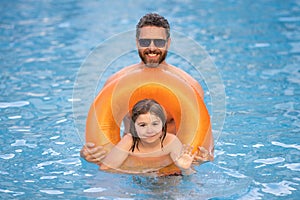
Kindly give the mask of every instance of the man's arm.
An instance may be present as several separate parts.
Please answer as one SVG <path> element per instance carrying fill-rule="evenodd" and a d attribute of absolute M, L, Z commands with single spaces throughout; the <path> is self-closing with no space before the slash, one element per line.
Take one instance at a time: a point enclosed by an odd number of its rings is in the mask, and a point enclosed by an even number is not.
<path fill-rule="evenodd" d="M 198 150 L 194 158 L 194 160 L 197 164 L 201 164 L 206 162 L 213 161 L 214 159 L 214 157 L 213 152 L 209 152 L 206 148 L 202 147 L 198 147 Z"/>

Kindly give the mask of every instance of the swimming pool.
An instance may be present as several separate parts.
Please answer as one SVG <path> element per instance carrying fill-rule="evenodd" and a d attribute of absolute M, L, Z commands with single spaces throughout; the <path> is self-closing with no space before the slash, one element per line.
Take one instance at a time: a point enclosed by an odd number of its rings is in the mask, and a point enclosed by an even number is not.
<path fill-rule="evenodd" d="M 1 144 L 0 161 L 0 199 L 193 199 L 296 199 L 300 193 L 300 146 L 299 142 L 300 124 L 300 70 L 299 66 L 300 54 L 300 20 L 299 16 L 300 5 L 298 1 L 202 1 L 161 1 L 157 2 L 135 1 L 122 2 L 116 1 L 77 1 L 73 0 L 61 1 L 11 1 L 5 0 L 0 3 L 1 72 L 0 76 L 0 140 Z M 97 167 L 81 160 L 78 153 L 83 144 L 82 133 L 77 134 L 77 130 L 82 128 L 82 124 L 75 124 L 73 104 L 79 100 L 73 97 L 73 90 L 81 66 L 90 52 L 109 38 L 134 29 L 138 19 L 146 13 L 153 11 L 158 12 L 169 20 L 173 30 L 184 34 L 204 47 L 214 62 L 225 88 L 226 100 L 225 121 L 216 144 L 216 157 L 214 162 L 196 167 L 197 174 L 189 177 L 176 177 L 154 178 L 117 174 L 110 174 L 98 171 Z M 137 62 L 138 58 L 135 52 L 129 52 L 110 64 L 119 67 Z M 184 60 L 178 57 L 175 52 L 167 58 L 170 63 L 179 66 L 191 74 L 196 75 Z M 198 79 L 204 87 L 208 106 L 212 112 L 211 90 L 206 79 L 199 75 Z M 102 80 L 118 68 L 110 67 L 103 75 Z M 84 116 L 78 116 L 83 121 Z"/>

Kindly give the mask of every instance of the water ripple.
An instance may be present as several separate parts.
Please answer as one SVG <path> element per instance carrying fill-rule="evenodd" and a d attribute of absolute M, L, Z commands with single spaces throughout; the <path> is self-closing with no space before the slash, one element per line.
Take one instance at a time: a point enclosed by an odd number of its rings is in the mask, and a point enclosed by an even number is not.
<path fill-rule="evenodd" d="M 77 166 L 81 165 L 81 163 L 80 159 L 76 158 L 70 158 L 66 159 L 53 161 L 47 161 L 37 164 L 37 168 L 41 169 L 45 167 L 43 166 L 48 166 L 56 163 L 64 165 L 72 165 Z"/>
<path fill-rule="evenodd" d="M 44 180 L 46 180 L 44 179 L 49 180 L 56 179 L 58 177 L 56 176 L 43 176 L 39 179 Z"/>
<path fill-rule="evenodd" d="M 52 156 L 57 156 L 61 154 L 55 151 L 51 148 L 49 149 L 48 149 L 41 154 L 44 155 L 50 154 Z"/>
<path fill-rule="evenodd" d="M 17 192 L 5 189 L 0 189 L 0 192 L 5 193 L 9 193 L 13 194 L 13 196 L 23 195 L 25 193 L 23 192 Z"/>
<path fill-rule="evenodd" d="M 35 148 L 38 146 L 35 144 L 26 144 L 26 140 L 22 139 L 20 140 L 16 140 L 15 143 L 11 144 L 11 146 L 25 146 L 31 148 Z"/>
<path fill-rule="evenodd" d="M 30 104 L 30 102 L 26 101 L 17 101 L 15 102 L 0 102 L 0 108 L 9 108 L 18 107 L 22 107 Z"/>
<path fill-rule="evenodd" d="M 273 157 L 275 158 L 260 159 L 255 160 L 254 163 L 262 163 L 266 165 L 270 165 L 282 162 L 286 161 L 285 160 L 285 159 L 281 157 Z"/>
<path fill-rule="evenodd" d="M 291 164 L 286 164 L 282 167 L 285 167 L 293 171 L 300 171 L 300 163 L 289 163 Z"/>
<path fill-rule="evenodd" d="M 299 184 L 288 181 L 281 181 L 283 182 L 275 183 L 266 183 L 262 184 L 264 188 L 262 188 L 262 191 L 268 193 L 272 194 L 276 196 L 286 196 L 291 194 L 293 193 L 291 192 L 296 190 L 296 188 L 290 186 L 293 185 L 299 185 Z"/>
<path fill-rule="evenodd" d="M 85 189 L 84 192 L 89 193 L 93 193 L 105 191 L 107 189 L 100 187 L 96 187 L 98 188 L 93 188 Z"/>
<path fill-rule="evenodd" d="M 296 144 L 285 144 L 280 142 L 274 141 L 270 142 L 274 145 L 286 148 L 294 148 L 300 151 L 300 145 Z"/>
<path fill-rule="evenodd" d="M 70 159 L 58 160 L 57 163 L 65 165 L 81 165 L 81 163 L 80 159 L 76 158 L 68 158 Z"/>
<path fill-rule="evenodd" d="M 0 158 L 7 160 L 15 157 L 15 154 L 2 154 L 4 155 L 0 155 Z"/>
<path fill-rule="evenodd" d="M 299 22 L 300 21 L 300 17 L 281 17 L 280 16 L 279 21 L 284 22 Z"/>
<path fill-rule="evenodd" d="M 40 190 L 40 192 L 48 194 L 52 194 L 55 195 L 60 194 L 64 194 L 64 192 L 57 190 Z"/>

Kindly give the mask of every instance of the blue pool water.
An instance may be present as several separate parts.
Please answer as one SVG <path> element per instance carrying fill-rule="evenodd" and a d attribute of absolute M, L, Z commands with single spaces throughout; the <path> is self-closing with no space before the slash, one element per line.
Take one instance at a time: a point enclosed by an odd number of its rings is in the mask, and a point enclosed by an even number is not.
<path fill-rule="evenodd" d="M 300 195 L 300 66 L 300 2 L 295 0 L 278 1 L 272 0 L 246 1 L 191 1 L 132 1 L 81 1 L 69 0 L 65 1 L 1 0 L 0 5 L 0 126 L 0 199 L 297 199 Z M 180 67 L 195 77 L 203 86 L 206 96 L 205 100 L 213 118 L 213 128 L 216 139 L 216 161 L 195 167 L 197 174 L 187 177 L 171 177 L 157 178 L 105 173 L 97 170 L 97 167 L 80 159 L 79 152 L 84 142 L 84 121 L 86 105 L 90 96 L 78 95 L 76 88 L 82 91 L 92 88 L 97 92 L 102 83 L 110 74 L 126 65 L 139 61 L 135 51 L 124 52 L 116 59 L 112 60 L 97 81 L 77 82 L 82 75 L 89 77 L 93 75 L 81 73 L 88 56 L 92 50 L 97 50 L 118 55 L 118 50 L 125 42 L 119 36 L 134 29 L 138 19 L 148 12 L 158 12 L 170 21 L 172 29 L 197 43 L 207 52 L 218 73 L 215 83 L 215 72 L 206 71 L 205 67 L 197 73 L 191 64 L 196 58 L 187 59 L 183 56 L 189 44 L 179 43 L 176 49 L 168 56 L 168 62 Z M 215 90 L 222 92 L 225 87 L 225 98 L 216 98 Z M 100 46 L 106 41 L 118 41 L 114 46 Z M 224 106 L 214 105 L 219 99 Z"/>

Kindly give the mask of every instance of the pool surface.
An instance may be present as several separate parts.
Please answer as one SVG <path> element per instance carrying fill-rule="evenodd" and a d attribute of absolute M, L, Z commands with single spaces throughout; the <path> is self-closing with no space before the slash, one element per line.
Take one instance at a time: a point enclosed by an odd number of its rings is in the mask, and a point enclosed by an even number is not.
<path fill-rule="evenodd" d="M 239 1 L 226 0 L 222 1 L 169 1 L 165 0 L 152 2 L 144 1 L 90 1 L 18 0 L 14 1 L 2 0 L 0 4 L 0 141 L 0 199 L 7 199 L 248 199 L 297 199 L 300 195 L 300 7 L 300 1 L 251 0 Z M 79 151 L 84 143 L 84 123 L 89 102 L 99 90 L 108 76 L 125 66 L 138 62 L 139 58 L 135 49 L 124 45 L 129 41 L 127 33 L 131 33 L 141 16 L 149 12 L 158 12 L 169 20 L 174 38 L 174 46 L 167 59 L 168 62 L 181 68 L 196 78 L 205 89 L 205 101 L 213 119 L 213 130 L 215 137 L 215 161 L 195 167 L 197 173 L 191 176 L 149 177 L 115 174 L 98 171 L 97 166 L 86 162 L 80 158 Z M 199 57 L 188 57 L 189 45 L 196 43 L 208 59 L 209 63 L 198 61 Z M 92 63 L 99 66 L 101 75 L 91 69 L 84 71 L 93 53 L 103 51 L 102 60 Z M 93 96 L 77 91 L 91 91 Z"/>

